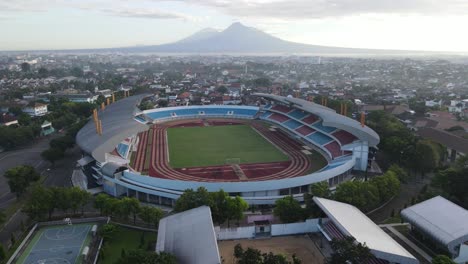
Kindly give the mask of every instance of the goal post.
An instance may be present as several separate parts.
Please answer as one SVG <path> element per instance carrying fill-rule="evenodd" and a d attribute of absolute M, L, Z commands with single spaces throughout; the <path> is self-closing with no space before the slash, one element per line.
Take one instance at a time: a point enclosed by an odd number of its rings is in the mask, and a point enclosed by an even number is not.
<path fill-rule="evenodd" d="M 240 158 L 228 158 L 225 160 L 225 164 L 230 165 L 240 164 Z"/>

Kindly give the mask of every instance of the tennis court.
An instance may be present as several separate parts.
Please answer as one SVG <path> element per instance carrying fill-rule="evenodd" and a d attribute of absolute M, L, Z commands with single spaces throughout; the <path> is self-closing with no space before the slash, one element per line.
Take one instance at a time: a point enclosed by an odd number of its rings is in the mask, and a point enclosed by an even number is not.
<path fill-rule="evenodd" d="M 42 228 L 36 233 L 23 254 L 22 254 L 17 263 L 24 264 L 73 264 L 81 262 L 81 253 L 84 247 L 89 245 L 91 240 L 91 229 L 93 224 L 78 224 L 76 225 L 66 225 L 47 227 Z"/>

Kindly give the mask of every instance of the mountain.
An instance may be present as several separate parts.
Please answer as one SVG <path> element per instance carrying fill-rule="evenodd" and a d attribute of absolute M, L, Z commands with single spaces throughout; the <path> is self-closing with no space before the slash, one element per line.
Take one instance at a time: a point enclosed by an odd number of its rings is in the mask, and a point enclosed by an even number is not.
<path fill-rule="evenodd" d="M 225 54 L 286 55 L 294 54 L 337 55 L 411 55 L 436 54 L 437 52 L 368 49 L 348 48 L 324 46 L 304 44 L 283 40 L 251 27 L 247 27 L 240 23 L 234 23 L 223 31 L 219 31 L 209 28 L 199 31 L 190 36 L 175 42 L 167 44 L 116 48 L 93 49 L 67 50 L 29 51 L 32 52 L 42 52 L 87 53 L 104 53 L 113 52 L 136 53 L 176 53 L 215 54 Z"/>
<path fill-rule="evenodd" d="M 213 29 L 205 29 L 177 42 L 166 44 L 150 46 L 121 48 L 113 50 L 128 52 L 142 52 L 165 53 L 230 53 L 253 54 L 295 54 L 300 53 L 323 54 L 351 54 L 355 53 L 360 54 L 364 53 L 377 54 L 382 54 L 405 53 L 405 51 L 399 51 L 379 50 L 365 49 L 345 48 L 303 44 L 283 40 L 251 27 L 247 27 L 240 23 L 234 23 L 223 31 L 219 32 Z"/>
<path fill-rule="evenodd" d="M 219 31 L 215 29 L 211 28 L 207 28 L 197 32 L 190 36 L 176 42 L 177 43 L 190 43 L 206 39 L 211 37 L 219 33 Z"/>

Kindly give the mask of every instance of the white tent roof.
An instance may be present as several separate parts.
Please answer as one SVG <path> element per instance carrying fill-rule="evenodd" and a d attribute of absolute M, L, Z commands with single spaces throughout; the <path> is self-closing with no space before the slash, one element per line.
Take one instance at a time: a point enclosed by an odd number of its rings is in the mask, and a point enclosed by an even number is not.
<path fill-rule="evenodd" d="M 428 234 L 441 243 L 451 248 L 468 240 L 468 210 L 463 208 L 440 196 L 435 197 L 405 209 L 401 213 L 402 217 L 415 226 Z"/>
<path fill-rule="evenodd" d="M 354 237 L 358 242 L 366 244 L 377 258 L 399 263 L 420 263 L 417 259 L 404 248 L 394 240 L 362 212 L 352 205 L 318 197 L 314 197 L 313 200 L 326 214 L 337 227 L 344 235 Z"/>
<path fill-rule="evenodd" d="M 174 254 L 177 258 L 179 264 L 221 264 L 216 237 L 212 220 L 210 208 L 206 206 L 203 206 L 160 219 L 156 249 L 157 252 L 166 252 Z"/>

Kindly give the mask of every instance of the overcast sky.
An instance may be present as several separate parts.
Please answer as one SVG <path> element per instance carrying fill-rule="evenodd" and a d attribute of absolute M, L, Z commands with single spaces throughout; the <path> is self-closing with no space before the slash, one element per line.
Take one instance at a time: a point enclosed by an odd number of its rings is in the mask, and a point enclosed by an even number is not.
<path fill-rule="evenodd" d="M 241 22 L 286 40 L 312 44 L 346 47 L 446 51 L 468 51 L 468 0 L 234 0 L 174 0 L 170 1 L 148 0 L 0 0 L 0 50 L 52 49 L 96 48 L 117 47 L 168 43 L 185 37 L 199 30 L 209 27 L 223 29 L 234 22 Z"/>

